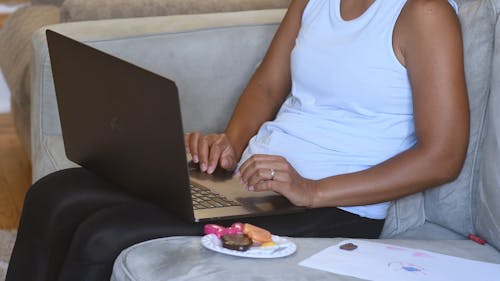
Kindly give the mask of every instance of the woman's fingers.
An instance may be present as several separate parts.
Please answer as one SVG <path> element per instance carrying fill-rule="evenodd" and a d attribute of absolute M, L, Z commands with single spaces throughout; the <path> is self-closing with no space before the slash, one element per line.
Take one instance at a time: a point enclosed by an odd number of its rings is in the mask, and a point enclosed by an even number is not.
<path fill-rule="evenodd" d="M 313 198 L 314 191 L 313 182 L 309 180 L 301 179 L 302 184 L 293 184 L 289 181 L 281 181 L 277 180 L 267 181 L 262 181 L 252 187 L 254 191 L 273 191 L 282 195 L 288 199 L 292 203 L 297 206 L 310 207 L 312 206 Z"/>
<path fill-rule="evenodd" d="M 236 168 L 237 164 L 236 156 L 235 156 L 234 152 L 231 147 L 231 151 L 230 151 L 227 153 L 223 153 L 223 154 L 220 159 L 220 166 L 226 170 L 231 171 L 232 171 Z"/>
<path fill-rule="evenodd" d="M 308 207 L 312 205 L 317 184 L 316 181 L 303 178 L 288 162 L 285 158 L 279 156 L 261 155 L 254 155 L 247 160 L 240 168 L 239 173 L 242 180 L 249 190 L 254 191 L 273 191 L 283 195 L 294 204 L 298 206 L 304 206 Z"/>
<path fill-rule="evenodd" d="M 229 140 L 225 134 L 219 134 L 215 140 L 211 148 L 209 161 L 209 165 L 207 171 L 210 175 L 214 171 L 218 164 L 223 168 L 227 170 L 233 170 L 236 166 L 236 157 L 232 146 Z"/>
<path fill-rule="evenodd" d="M 276 177 L 276 173 L 281 173 L 277 170 L 272 168 L 260 168 L 253 171 L 251 171 L 251 173 L 244 182 L 249 186 L 253 186 L 254 187 L 259 183 L 265 181 L 278 181 L 278 177 Z M 273 170 L 274 172 L 274 177 L 273 174 Z"/>
<path fill-rule="evenodd" d="M 291 197 L 290 193 L 292 190 L 290 187 L 290 182 L 288 181 L 274 180 L 264 180 L 266 181 L 261 181 L 251 187 L 253 191 L 273 191 L 279 193 L 288 198 Z"/>
<path fill-rule="evenodd" d="M 289 164 L 285 159 L 279 156 L 267 155 L 254 155 L 248 159 L 245 163 L 243 163 L 239 170 L 240 175 L 242 180 L 247 186 L 251 187 L 262 181 L 286 181 L 288 177 L 286 173 L 287 173 Z"/>
<path fill-rule="evenodd" d="M 236 156 L 234 155 L 234 151 L 229 140 L 225 134 L 213 134 L 205 135 L 196 132 L 192 133 L 186 133 L 184 136 L 186 148 L 186 152 L 191 154 L 194 163 L 198 163 L 202 172 L 213 173 L 220 162 L 222 168 L 230 170 L 236 168 Z"/>
<path fill-rule="evenodd" d="M 213 173 L 213 172 L 216 168 L 220 158 L 221 158 L 222 151 L 225 149 L 225 145 L 220 143 L 221 142 L 216 141 L 210 148 L 210 152 L 208 160 L 208 165 L 206 170 L 209 174 Z"/>
<path fill-rule="evenodd" d="M 198 148 L 198 141 L 200 137 L 200 134 L 196 132 L 192 133 L 189 133 L 187 139 L 188 137 L 188 143 L 189 151 L 191 154 L 192 159 L 194 163 L 199 163 Z"/>
<path fill-rule="evenodd" d="M 210 153 L 210 147 L 211 143 L 208 136 L 200 136 L 199 140 L 198 141 L 198 151 L 199 163 L 201 171 L 205 172 L 207 169 L 209 153 Z"/>
<path fill-rule="evenodd" d="M 189 133 L 184 133 L 184 140 L 186 153 L 190 154 L 190 138 L 191 134 Z"/>

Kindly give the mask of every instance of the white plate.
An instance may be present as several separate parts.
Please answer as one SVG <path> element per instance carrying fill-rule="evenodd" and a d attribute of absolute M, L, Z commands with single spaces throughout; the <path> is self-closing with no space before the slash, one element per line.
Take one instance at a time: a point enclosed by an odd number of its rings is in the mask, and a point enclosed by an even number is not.
<path fill-rule="evenodd" d="M 223 248 L 221 240 L 214 234 L 209 234 L 202 237 L 201 241 L 202 245 L 208 249 L 221 253 L 236 256 L 254 258 L 275 258 L 284 257 L 293 254 L 296 250 L 296 245 L 289 240 L 278 236 L 273 235 L 272 240 L 278 245 L 267 247 L 257 246 L 253 246 L 246 251 L 240 251 Z"/>

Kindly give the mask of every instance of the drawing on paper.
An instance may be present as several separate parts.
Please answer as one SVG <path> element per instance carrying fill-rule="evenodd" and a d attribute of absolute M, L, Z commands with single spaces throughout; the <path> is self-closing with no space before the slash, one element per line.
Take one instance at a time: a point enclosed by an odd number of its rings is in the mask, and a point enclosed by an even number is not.
<path fill-rule="evenodd" d="M 389 268 L 395 271 L 404 271 L 416 274 L 426 274 L 425 270 L 423 267 L 410 263 L 398 261 L 393 261 L 395 262 L 389 262 L 388 265 Z"/>

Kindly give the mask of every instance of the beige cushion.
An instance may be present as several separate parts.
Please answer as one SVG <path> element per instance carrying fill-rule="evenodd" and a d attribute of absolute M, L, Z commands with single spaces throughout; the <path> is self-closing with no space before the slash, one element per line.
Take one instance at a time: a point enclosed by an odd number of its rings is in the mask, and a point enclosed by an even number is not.
<path fill-rule="evenodd" d="M 268 9 L 286 8 L 291 0 L 192 0 L 108 0 L 104 1 L 100 0 L 66 0 L 61 8 L 61 18 L 62 22 L 104 19 L 117 18 L 123 18 L 153 16 L 159 16 L 181 14 L 189 14 L 221 12 Z"/>
<path fill-rule="evenodd" d="M 59 6 L 65 1 L 63 0 L 32 0 L 31 2 L 36 5 L 40 4 L 45 5 L 54 5 Z"/>

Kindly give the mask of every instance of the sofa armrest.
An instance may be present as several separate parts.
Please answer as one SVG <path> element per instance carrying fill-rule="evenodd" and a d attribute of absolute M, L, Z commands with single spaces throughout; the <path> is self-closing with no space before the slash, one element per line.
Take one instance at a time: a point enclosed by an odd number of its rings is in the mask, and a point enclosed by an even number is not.
<path fill-rule="evenodd" d="M 190 0 L 109 0 L 105 1 L 99 0 L 66 0 L 61 7 L 61 20 L 64 22 L 121 18 L 176 15 L 179 14 L 194 14 L 207 13 L 228 12 L 250 10 L 273 9 L 287 8 L 290 0 L 214 0 L 210 1 Z"/>
<path fill-rule="evenodd" d="M 32 148 L 33 181 L 49 173 L 72 165 L 64 155 L 59 119 L 45 34 L 47 28 L 86 43 L 103 51 L 174 80 L 179 88 L 184 129 L 188 131 L 203 131 L 208 132 L 223 131 L 235 104 L 256 66 L 263 56 L 286 10 L 280 9 L 226 13 L 142 18 L 138 19 L 120 19 L 86 22 L 64 23 L 43 28 L 36 32 L 33 39 L 32 90 L 32 130 L 31 134 Z"/>

